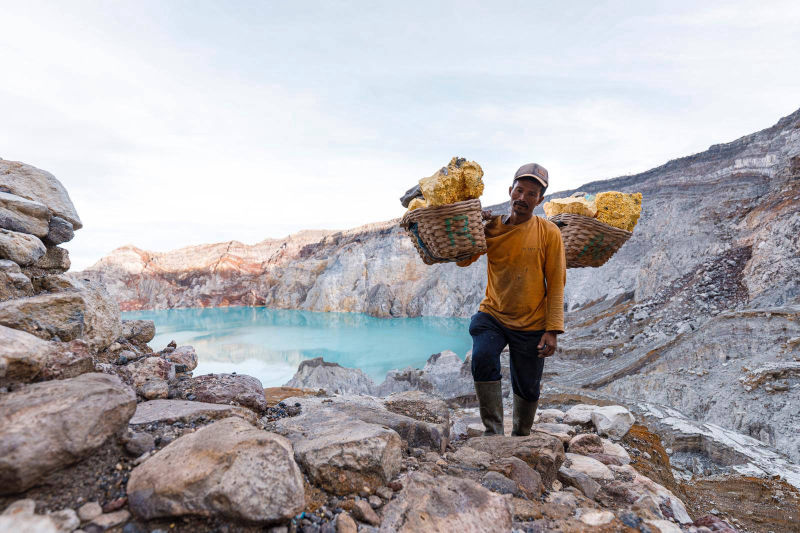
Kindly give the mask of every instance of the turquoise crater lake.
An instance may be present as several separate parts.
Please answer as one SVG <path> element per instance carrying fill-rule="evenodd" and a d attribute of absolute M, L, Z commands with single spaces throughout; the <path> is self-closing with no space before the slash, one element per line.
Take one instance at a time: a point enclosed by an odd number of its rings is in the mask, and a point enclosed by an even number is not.
<path fill-rule="evenodd" d="M 265 387 L 282 385 L 292 377 L 301 361 L 318 357 L 348 367 L 361 369 L 379 385 L 390 369 L 410 367 L 422 368 L 431 354 L 451 349 L 463 359 L 471 346 L 471 338 L 468 333 L 468 319 L 439 317 L 383 319 L 356 313 L 327 313 L 291 310 L 278 310 L 260 307 L 229 307 L 225 308 L 184 309 L 124 312 L 123 319 L 149 319 L 156 323 L 156 336 L 149 344 L 156 351 L 163 349 L 173 339 L 180 345 L 193 345 L 197 351 L 199 362 L 194 375 L 235 372 L 254 376 L 260 379 Z"/>

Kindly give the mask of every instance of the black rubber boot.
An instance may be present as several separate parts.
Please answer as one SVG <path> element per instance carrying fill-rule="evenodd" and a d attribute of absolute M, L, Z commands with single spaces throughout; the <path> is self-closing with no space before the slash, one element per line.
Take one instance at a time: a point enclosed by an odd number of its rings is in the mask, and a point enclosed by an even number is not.
<path fill-rule="evenodd" d="M 530 402 L 516 395 L 513 396 L 513 417 L 512 436 L 529 436 L 538 404 L 538 402 Z"/>
<path fill-rule="evenodd" d="M 478 399 L 481 419 L 485 427 L 484 435 L 504 435 L 503 416 L 502 391 L 501 381 L 478 382 L 474 382 L 476 393 Z"/>

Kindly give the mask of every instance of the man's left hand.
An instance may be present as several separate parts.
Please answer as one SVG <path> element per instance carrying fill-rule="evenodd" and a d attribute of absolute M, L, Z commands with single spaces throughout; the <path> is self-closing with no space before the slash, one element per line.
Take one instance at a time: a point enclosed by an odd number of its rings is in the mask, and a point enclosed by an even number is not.
<path fill-rule="evenodd" d="M 554 354 L 557 347 L 557 334 L 553 332 L 548 331 L 543 334 L 537 348 L 539 351 L 539 357 L 542 358 L 548 357 Z"/>

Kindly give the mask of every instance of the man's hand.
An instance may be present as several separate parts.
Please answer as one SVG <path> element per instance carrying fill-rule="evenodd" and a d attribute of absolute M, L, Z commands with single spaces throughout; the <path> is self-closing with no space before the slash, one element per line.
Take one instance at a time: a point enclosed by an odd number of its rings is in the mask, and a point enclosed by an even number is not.
<path fill-rule="evenodd" d="M 543 334 L 537 348 L 539 351 L 539 357 L 542 358 L 548 357 L 554 354 L 557 347 L 557 334 L 553 332 L 548 331 Z"/>
<path fill-rule="evenodd" d="M 493 216 L 491 211 L 489 210 L 483 210 L 481 211 L 482 219 L 485 221 L 491 219 L 492 217 Z"/>

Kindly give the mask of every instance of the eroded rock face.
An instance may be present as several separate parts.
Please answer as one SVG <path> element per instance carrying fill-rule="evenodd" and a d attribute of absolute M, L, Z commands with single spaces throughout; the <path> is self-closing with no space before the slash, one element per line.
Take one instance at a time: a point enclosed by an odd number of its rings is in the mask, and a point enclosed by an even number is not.
<path fill-rule="evenodd" d="M 240 418 L 236 417 L 218 421 L 195 432 L 178 438 L 132 471 L 127 488 L 130 507 L 137 516 L 144 519 L 192 514 L 204 516 L 223 516 L 231 519 L 266 524 L 287 520 L 300 512 L 305 506 L 302 476 L 293 456 L 291 444 L 282 437 L 256 428 Z"/>
<path fill-rule="evenodd" d="M 312 481 L 333 494 L 342 495 L 360 491 L 365 486 L 375 490 L 389 482 L 400 470 L 401 458 L 401 439 L 396 432 L 379 425 L 363 422 L 335 411 L 330 410 L 325 412 L 308 412 L 295 417 L 281 419 L 276 424 L 276 431 L 289 439 L 294 446 L 295 458 Z"/>
<path fill-rule="evenodd" d="M 193 378 L 192 382 L 193 392 L 197 400 L 203 402 L 222 404 L 234 403 L 261 413 L 268 408 L 263 386 L 257 378 L 251 376 L 235 374 L 208 374 Z"/>
<path fill-rule="evenodd" d="M 37 237 L 25 233 L 21 233 L 4 229 L 0 229 L 0 259 L 4 259 L 12 261 L 17 264 L 23 266 L 27 266 L 31 265 L 44 256 L 46 249 L 43 243 Z"/>
<path fill-rule="evenodd" d="M 492 492 L 472 481 L 448 476 L 433 477 L 420 473 L 412 473 L 406 477 L 404 489 L 384 509 L 380 532 L 407 532 L 411 533 L 448 531 L 471 532 L 505 532 L 511 530 L 512 512 L 510 503 L 502 496 Z"/>
<path fill-rule="evenodd" d="M 0 397 L 0 493 L 15 493 L 29 488 L 49 472 L 60 469 L 85 457 L 104 443 L 110 436 L 126 427 L 136 408 L 136 399 L 133 391 L 121 383 L 117 378 L 103 374 L 89 373 L 74 378 L 33 384 Z"/>
<path fill-rule="evenodd" d="M 69 196 L 62 184 L 50 173 L 20 162 L 0 160 L 0 190 L 7 192 L 44 205 L 54 214 L 70 222 L 75 229 L 80 229 L 82 224 Z"/>

